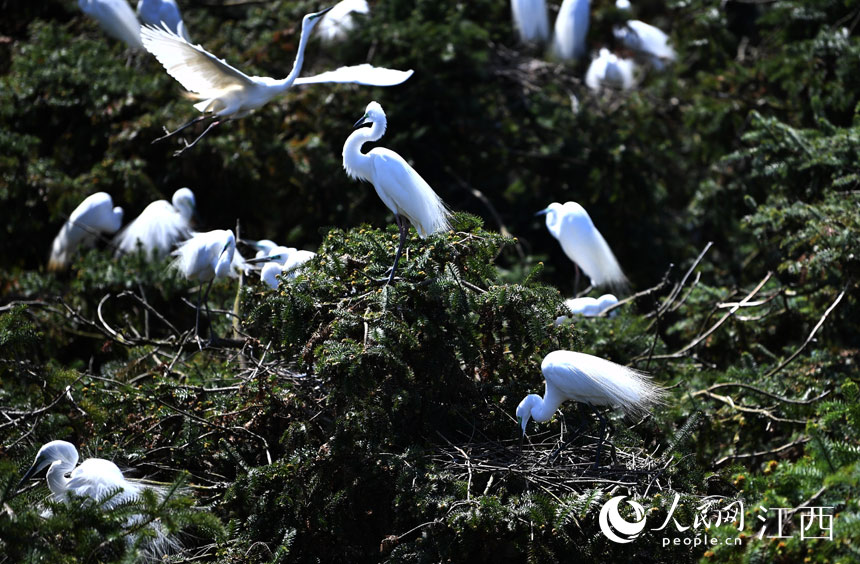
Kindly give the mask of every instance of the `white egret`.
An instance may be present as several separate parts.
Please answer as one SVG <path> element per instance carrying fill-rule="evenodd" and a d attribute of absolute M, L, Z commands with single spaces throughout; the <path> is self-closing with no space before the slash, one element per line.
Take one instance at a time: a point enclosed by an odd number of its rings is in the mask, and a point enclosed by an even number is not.
<path fill-rule="evenodd" d="M 277 289 L 279 285 L 278 276 L 283 273 L 287 273 L 287 280 L 295 279 L 301 271 L 301 267 L 307 262 L 316 257 L 316 253 L 310 251 L 302 250 L 280 246 L 275 246 L 269 251 L 268 255 L 246 261 L 250 264 L 265 262 L 260 271 L 260 279 L 272 289 Z"/>
<path fill-rule="evenodd" d="M 383 108 L 376 102 L 370 102 L 366 108 L 365 114 L 354 124 L 355 129 L 368 122 L 372 127 L 358 129 L 349 136 L 343 147 L 343 166 L 349 177 L 370 182 L 383 202 L 394 214 L 400 235 L 399 245 L 387 284 L 393 283 L 397 266 L 405 242 L 408 229 L 407 220 L 414 226 L 421 237 L 425 238 L 434 233 L 450 229 L 450 213 L 441 199 L 421 176 L 398 154 L 386 148 L 375 148 L 365 154 L 360 151 L 364 143 L 379 140 L 386 132 L 387 122 Z"/>
<path fill-rule="evenodd" d="M 599 465 L 600 450 L 608 421 L 594 408 L 604 406 L 619 408 L 626 413 L 644 414 L 650 405 L 660 402 L 662 390 L 653 384 L 646 374 L 588 354 L 558 349 L 546 355 L 541 364 L 541 368 L 545 381 L 545 392 L 543 397 L 537 394 L 529 394 L 517 405 L 516 416 L 524 436 L 529 419 L 541 422 L 549 421 L 563 402 L 570 400 L 586 404 L 593 409 L 602 423 L 601 438 L 598 448 L 596 465 Z"/>
<path fill-rule="evenodd" d="M 196 204 L 193 192 L 188 188 L 181 188 L 173 194 L 172 203 L 165 200 L 158 200 L 151 203 L 143 210 L 139 216 L 128 225 L 115 237 L 114 244 L 117 250 L 117 254 L 134 252 L 140 246 L 148 257 L 157 259 L 166 255 L 177 242 L 187 239 L 192 234 L 191 219 L 195 212 Z"/>
<path fill-rule="evenodd" d="M 137 6 L 137 14 L 143 24 L 148 24 L 154 26 L 159 27 L 163 24 L 167 29 L 180 36 L 190 43 L 191 40 L 183 20 L 178 6 L 176 0 L 139 0 Z"/>
<path fill-rule="evenodd" d="M 563 205 L 555 202 L 536 215 L 546 215 L 546 225 L 551 234 L 559 241 L 567 257 L 590 278 L 593 286 L 608 285 L 622 290 L 627 287 L 627 280 L 609 246 L 582 206 L 575 202 L 568 202 Z"/>
<path fill-rule="evenodd" d="M 601 48 L 598 56 L 590 63 L 585 76 L 585 83 L 592 91 L 607 87 L 623 90 L 631 89 L 635 84 L 634 73 L 635 64 L 632 60 L 618 57 L 607 49 Z"/>
<path fill-rule="evenodd" d="M 598 298 L 588 297 L 573 298 L 565 300 L 564 304 L 572 314 L 587 317 L 595 317 L 601 315 L 607 308 L 618 303 L 618 298 L 612 294 L 604 294 Z"/>
<path fill-rule="evenodd" d="M 345 82 L 369 85 L 388 86 L 401 83 L 410 77 L 413 71 L 397 71 L 364 65 L 353 67 L 343 67 L 316 77 L 298 78 L 304 59 L 304 54 L 312 29 L 329 9 L 305 15 L 302 21 L 302 31 L 293 68 L 286 78 L 278 79 L 269 77 L 249 76 L 208 52 L 199 45 L 192 45 L 177 34 L 162 28 L 144 26 L 141 31 L 142 44 L 189 93 L 192 98 L 200 100 L 193 106 L 203 114 L 153 142 L 165 139 L 202 120 L 211 117 L 212 121 L 196 139 L 174 154 L 179 154 L 193 146 L 214 127 L 226 120 L 245 116 L 283 93 L 293 85 L 327 82 Z"/>
<path fill-rule="evenodd" d="M 181 272 L 187 280 L 209 283 L 204 293 L 201 287 L 198 293 L 197 311 L 195 325 L 195 335 L 199 335 L 199 319 L 201 298 L 205 303 L 208 298 L 208 294 L 215 279 L 237 276 L 234 265 L 236 251 L 235 246 L 235 238 L 231 230 L 215 230 L 207 232 L 195 233 L 192 237 L 181 243 L 177 249 L 172 253 L 176 258 L 171 266 Z M 207 302 L 207 315 L 209 314 Z"/>
<path fill-rule="evenodd" d="M 667 34 L 658 28 L 638 20 L 628 20 L 624 26 L 616 26 L 613 31 L 616 38 L 621 41 L 624 46 L 644 56 L 653 67 L 658 70 L 664 69 L 666 64 L 676 60 L 676 54 L 674 50 L 669 44 L 669 39 Z"/>
<path fill-rule="evenodd" d="M 64 269 L 68 264 L 72 254 L 78 247 L 91 245 L 102 234 L 111 234 L 117 231 L 121 226 L 123 217 L 123 211 L 121 207 L 114 207 L 111 196 L 104 192 L 98 192 L 87 197 L 80 203 L 70 215 L 53 242 L 47 269 L 54 271 Z"/>
<path fill-rule="evenodd" d="M 255 241 L 253 240 L 240 239 L 239 242 L 251 247 L 255 252 L 255 259 L 263 258 L 268 256 L 270 250 L 278 245 L 272 240 L 264 239 Z"/>
<path fill-rule="evenodd" d="M 122 41 L 134 49 L 143 49 L 140 34 L 140 24 L 133 10 L 126 0 L 78 0 L 79 7 L 84 13 L 97 21 L 105 32 L 113 37 Z"/>
<path fill-rule="evenodd" d="M 20 481 L 19 486 L 47 468 L 46 481 L 53 498 L 56 502 L 68 502 L 70 493 L 78 496 L 90 498 L 101 506 L 107 509 L 138 499 L 143 489 L 151 489 L 160 497 L 164 496 L 163 489 L 151 486 L 144 486 L 125 477 L 120 469 L 112 461 L 96 458 L 89 458 L 78 466 L 79 455 L 75 446 L 68 442 L 60 440 L 54 440 L 43 445 L 38 451 L 35 461 Z M 147 553 L 157 557 L 176 545 L 176 541 L 167 536 L 156 521 L 148 525 L 155 533 L 154 537 L 148 541 L 146 548 Z M 143 516 L 136 514 L 129 517 L 127 525 L 134 525 L 142 520 Z"/>
<path fill-rule="evenodd" d="M 355 28 L 355 19 L 353 14 L 369 14 L 369 7 L 366 0 L 343 0 L 333 6 L 329 12 L 324 16 L 318 27 L 318 34 L 323 42 L 329 43 L 341 41 Z"/>
<path fill-rule="evenodd" d="M 549 37 L 549 23 L 547 9 L 545 0 L 511 0 L 511 7 L 514 24 L 521 41 L 525 43 L 536 42 L 545 42 Z"/>
<path fill-rule="evenodd" d="M 553 52 L 555 56 L 565 60 L 579 59 L 586 54 L 586 39 L 589 26 L 590 10 L 590 0 L 563 0 L 555 22 L 553 42 Z"/>

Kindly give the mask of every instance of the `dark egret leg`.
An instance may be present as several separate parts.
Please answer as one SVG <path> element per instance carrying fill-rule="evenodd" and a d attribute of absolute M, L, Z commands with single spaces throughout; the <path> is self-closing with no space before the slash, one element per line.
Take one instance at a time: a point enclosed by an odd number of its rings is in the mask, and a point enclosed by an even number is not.
<path fill-rule="evenodd" d="M 386 285 L 393 283 L 395 276 L 396 270 L 403 248 L 405 244 L 408 230 L 408 226 L 404 222 L 402 218 L 397 214 L 395 214 L 395 219 L 399 229 L 400 238 L 399 239 L 399 244 L 391 271 L 388 279 Z"/>
<path fill-rule="evenodd" d="M 580 270 L 579 266 L 575 263 L 574 264 L 575 268 L 574 291 L 573 293 L 575 297 L 576 296 L 578 295 L 578 291 L 580 279 Z"/>
<path fill-rule="evenodd" d="M 166 127 L 164 127 L 165 135 L 156 139 L 151 142 L 153 144 L 173 136 L 187 128 L 209 117 L 210 116 L 205 115 L 197 117 L 186 123 L 181 126 L 173 131 L 168 131 Z"/>
<path fill-rule="evenodd" d="M 587 428 L 590 422 L 586 419 L 577 406 L 576 410 L 579 420 L 578 426 L 569 434 L 569 438 L 565 441 L 550 454 L 549 463 L 552 464 L 562 451 L 568 447 L 579 434 Z"/>
<path fill-rule="evenodd" d="M 178 156 L 182 154 L 182 153 L 196 145 L 206 134 L 216 126 L 223 122 L 219 120 L 216 120 L 209 124 L 209 125 L 193 142 L 189 144 L 186 141 L 186 145 L 181 149 L 174 152 L 174 156 Z"/>
<path fill-rule="evenodd" d="M 201 290 L 198 293 L 198 298 L 195 327 L 195 337 L 198 342 L 198 346 L 200 344 L 199 333 L 199 320 L 200 314 L 201 298 L 205 305 L 207 313 L 207 318 L 209 322 L 209 326 L 210 342 L 212 333 L 211 324 L 211 314 L 208 307 L 208 295 L 214 281 L 214 277 L 209 283 L 205 292 Z"/>
<path fill-rule="evenodd" d="M 596 469 L 600 467 L 600 457 L 604 441 L 609 438 L 609 436 L 614 430 L 608 421 L 594 406 L 590 406 L 600 421 L 601 425 L 600 435 L 595 462 L 593 468 Z M 610 442 L 612 462 L 615 463 L 616 457 L 615 445 Z M 607 426 L 610 430 L 610 434 L 606 434 Z"/>

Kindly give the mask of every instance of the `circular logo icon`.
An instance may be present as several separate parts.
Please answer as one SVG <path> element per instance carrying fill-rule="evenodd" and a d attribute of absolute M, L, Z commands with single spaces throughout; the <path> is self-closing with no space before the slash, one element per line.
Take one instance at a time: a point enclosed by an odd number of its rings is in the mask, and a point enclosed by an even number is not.
<path fill-rule="evenodd" d="M 599 515 L 599 523 L 601 530 L 606 537 L 610 540 L 617 543 L 628 543 L 635 539 L 642 531 L 645 526 L 645 511 L 641 504 L 630 499 L 627 503 L 633 508 L 637 520 L 633 522 L 626 521 L 619 513 L 619 503 L 627 497 L 625 496 L 615 496 L 606 502 L 602 508 Z"/>

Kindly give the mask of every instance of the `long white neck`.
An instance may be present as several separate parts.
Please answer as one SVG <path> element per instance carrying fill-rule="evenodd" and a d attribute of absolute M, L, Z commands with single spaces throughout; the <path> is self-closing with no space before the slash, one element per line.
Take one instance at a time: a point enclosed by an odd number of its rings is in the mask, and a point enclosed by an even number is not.
<path fill-rule="evenodd" d="M 555 238 L 558 239 L 560 238 L 560 217 L 559 213 L 557 209 L 551 209 L 547 212 L 546 219 L 546 225 L 548 229 Z"/>
<path fill-rule="evenodd" d="M 537 400 L 534 404 L 531 411 L 531 415 L 534 420 L 538 422 L 544 422 L 550 420 L 558 408 L 566 399 L 553 388 L 546 386 L 543 399 L 535 394 Z"/>
<path fill-rule="evenodd" d="M 384 135 L 386 128 L 386 121 L 374 121 L 371 128 L 361 128 L 355 131 L 349 136 L 344 145 L 343 152 L 343 166 L 349 176 L 353 178 L 364 179 L 362 180 L 371 181 L 371 157 L 361 152 L 362 145 L 366 142 L 378 141 Z"/>
<path fill-rule="evenodd" d="M 64 495 L 68 488 L 69 479 L 64 476 L 69 472 L 74 469 L 76 463 L 62 460 L 57 460 L 51 464 L 47 472 L 46 478 L 49 489 L 53 493 L 56 500 L 64 500 Z"/>
<path fill-rule="evenodd" d="M 279 91 L 282 92 L 288 89 L 299 75 L 301 71 L 303 63 L 305 50 L 313 29 L 313 25 L 303 25 L 296 56 L 293 67 L 288 76 L 282 79 L 274 81 L 273 87 Z"/>

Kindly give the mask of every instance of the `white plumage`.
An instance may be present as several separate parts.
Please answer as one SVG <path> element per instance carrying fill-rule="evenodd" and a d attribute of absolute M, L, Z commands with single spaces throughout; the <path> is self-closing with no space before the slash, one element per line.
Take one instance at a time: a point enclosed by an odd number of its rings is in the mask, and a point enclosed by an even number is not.
<path fill-rule="evenodd" d="M 635 84 L 634 73 L 635 63 L 629 59 L 620 58 L 605 48 L 601 48 L 598 57 L 591 62 L 585 76 L 585 83 L 592 91 L 607 87 L 623 90 L 631 89 Z"/>
<path fill-rule="evenodd" d="M 188 238 L 192 234 L 191 219 L 197 206 L 193 192 L 187 188 L 181 188 L 173 194 L 172 203 L 165 200 L 158 200 L 149 204 L 138 217 L 122 230 L 116 237 L 114 243 L 118 253 L 133 253 L 140 246 L 147 256 L 156 259 L 165 256 L 175 244 Z"/>
<path fill-rule="evenodd" d="M 563 0 L 558 13 L 554 28 L 553 47 L 553 53 L 558 57 L 565 60 L 579 59 L 586 54 L 586 39 L 589 26 L 590 12 L 590 0 Z"/>
<path fill-rule="evenodd" d="M 143 24 L 147 24 L 158 27 L 165 26 L 174 33 L 183 37 L 186 41 L 191 42 L 190 36 L 189 36 L 178 6 L 175 0 L 139 0 L 137 7 L 137 14 Z"/>
<path fill-rule="evenodd" d="M 582 206 L 575 202 L 568 202 L 563 205 L 555 202 L 539 213 L 546 214 L 546 225 L 551 234 L 559 241 L 566 255 L 590 277 L 593 286 L 609 285 L 623 290 L 627 285 L 627 280 L 609 246 Z"/>
<path fill-rule="evenodd" d="M 649 406 L 660 401 L 662 391 L 652 384 L 648 376 L 640 372 L 588 354 L 564 350 L 558 350 L 547 354 L 540 366 L 545 380 L 545 393 L 543 398 L 536 394 L 528 394 L 517 407 L 516 416 L 524 434 L 530 418 L 538 422 L 548 421 L 563 402 L 570 400 L 594 406 L 608 406 L 622 409 L 626 413 L 642 414 Z"/>
<path fill-rule="evenodd" d="M 365 115 L 355 124 L 355 128 L 365 123 L 372 123 L 372 128 L 359 128 L 349 136 L 343 147 L 343 166 L 349 177 L 371 182 L 383 203 L 393 212 L 400 231 L 400 242 L 389 279 L 389 283 L 393 281 L 396 268 L 405 240 L 408 227 L 401 220 L 406 219 L 414 226 L 421 237 L 425 238 L 434 233 L 450 229 L 450 213 L 441 199 L 416 171 L 398 154 L 386 148 L 375 148 L 365 154 L 360 151 L 364 143 L 379 140 L 386 132 L 387 122 L 383 108 L 376 102 L 370 102 L 366 108 Z"/>
<path fill-rule="evenodd" d="M 66 267 L 74 251 L 79 247 L 91 245 L 100 234 L 111 234 L 117 231 L 122 224 L 123 212 L 122 207 L 114 207 L 111 196 L 104 192 L 98 192 L 87 197 L 80 203 L 70 215 L 53 242 L 48 265 L 49 270 L 60 270 Z"/>
<path fill-rule="evenodd" d="M 277 289 L 279 285 L 279 281 L 277 277 L 282 273 L 286 273 L 287 280 L 293 280 L 298 276 L 304 264 L 316 257 L 316 253 L 310 251 L 302 250 L 280 246 L 274 246 L 264 258 L 269 260 L 263 266 L 260 272 L 260 279 L 272 289 Z"/>
<path fill-rule="evenodd" d="M 40 449 L 33 464 L 21 480 L 21 484 L 47 468 L 46 481 L 53 498 L 56 502 L 69 502 L 69 493 L 92 499 L 106 509 L 110 509 L 124 503 L 136 500 L 145 487 L 124 477 L 121 470 L 112 461 L 96 458 L 89 458 L 78 466 L 79 455 L 76 448 L 70 443 L 59 439 L 45 444 Z M 146 542 L 145 551 L 148 556 L 158 557 L 177 545 L 176 541 L 166 535 L 159 524 L 155 522 L 147 525 L 155 534 Z M 136 514 L 129 517 L 127 525 L 132 525 L 141 521 L 144 517 Z M 160 498 L 165 494 L 161 488 L 146 486 L 147 489 L 152 489 Z M 108 495 L 116 492 L 108 500 Z"/>
<path fill-rule="evenodd" d="M 369 14 L 369 8 L 366 0 L 343 0 L 333 6 L 329 12 L 325 15 L 319 25 L 318 34 L 323 42 L 327 43 L 341 41 L 355 28 L 355 19 L 353 15 L 357 13 L 364 14 Z"/>
<path fill-rule="evenodd" d="M 605 294 L 597 298 L 589 297 L 573 298 L 564 301 L 565 305 L 571 313 L 588 317 L 598 316 L 609 307 L 618 303 L 618 298 L 612 294 Z"/>
<path fill-rule="evenodd" d="M 181 243 L 177 249 L 172 253 L 176 258 L 171 266 L 181 272 L 188 280 L 204 282 L 212 281 L 216 278 L 234 277 L 238 275 L 233 268 L 235 249 L 235 238 L 231 230 L 214 230 L 207 232 L 195 233 L 192 237 Z"/>
<path fill-rule="evenodd" d="M 645 56 L 652 66 L 658 70 L 662 70 L 667 63 L 675 61 L 676 55 L 674 50 L 669 44 L 669 39 L 667 34 L 658 28 L 638 20 L 628 20 L 624 26 L 614 28 L 614 35 L 628 48 Z"/>
<path fill-rule="evenodd" d="M 512 15 L 515 27 L 522 42 L 545 42 L 549 37 L 549 23 L 547 9 L 545 0 L 511 0 L 511 5 Z"/>
<path fill-rule="evenodd" d="M 140 25 L 133 10 L 126 0 L 78 0 L 79 7 L 84 13 L 97 21 L 105 32 L 111 36 L 124 42 L 130 47 L 136 49 L 142 49 L 143 47 L 140 36 Z"/>

